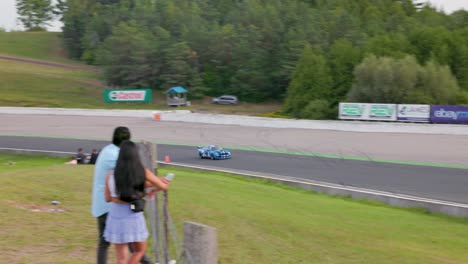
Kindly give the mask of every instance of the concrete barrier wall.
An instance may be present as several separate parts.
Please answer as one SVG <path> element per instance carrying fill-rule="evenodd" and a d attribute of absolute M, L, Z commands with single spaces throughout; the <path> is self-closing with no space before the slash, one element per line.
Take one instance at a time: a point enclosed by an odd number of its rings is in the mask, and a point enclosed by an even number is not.
<path fill-rule="evenodd" d="M 193 113 L 188 110 L 173 110 L 163 111 L 141 110 L 115 110 L 93 109 L 75 109 L 53 108 L 5 107 L 0 107 L 0 114 L 44 115 L 97 116 L 129 117 L 153 119 L 154 122 L 164 122 L 168 121 L 212 124 L 221 125 L 233 125 L 259 127 L 282 128 L 295 128 L 344 131 L 361 132 L 409 133 L 463 135 L 468 135 L 468 125 L 442 124 L 401 123 L 389 122 L 359 121 L 339 120 L 305 120 L 257 117 L 251 116 L 233 115 L 211 114 Z M 159 113 L 159 121 L 154 119 L 154 113 Z"/>
<path fill-rule="evenodd" d="M 216 229 L 212 227 L 197 223 L 191 222 L 184 222 L 184 251 L 186 263 L 195 264 L 216 264 L 218 260 L 217 243 L 217 236 Z"/>

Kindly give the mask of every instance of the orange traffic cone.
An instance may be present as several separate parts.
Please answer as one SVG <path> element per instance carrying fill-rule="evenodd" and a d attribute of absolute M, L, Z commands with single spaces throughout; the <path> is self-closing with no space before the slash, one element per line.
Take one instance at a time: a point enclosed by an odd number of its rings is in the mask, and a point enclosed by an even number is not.
<path fill-rule="evenodd" d="M 166 163 L 170 163 L 171 161 L 169 155 L 166 155 L 164 161 Z"/>

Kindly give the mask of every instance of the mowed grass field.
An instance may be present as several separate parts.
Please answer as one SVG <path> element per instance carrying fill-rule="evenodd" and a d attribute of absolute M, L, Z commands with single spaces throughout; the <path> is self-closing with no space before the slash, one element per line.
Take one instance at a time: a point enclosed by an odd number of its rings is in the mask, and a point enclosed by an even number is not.
<path fill-rule="evenodd" d="M 12 61 L 0 60 L 0 106 L 45 107 L 90 107 L 102 101 L 102 88 L 97 80 L 94 79 L 96 74 L 90 72 L 58 68 Z"/>
<path fill-rule="evenodd" d="M 394 208 L 377 203 L 338 198 L 225 174 L 194 171 L 162 166 L 159 173 L 176 172 L 176 179 L 170 184 L 169 207 L 177 232 L 179 243 L 182 239 L 184 221 L 192 221 L 216 227 L 218 238 L 219 263 L 259 264 L 286 263 L 402 263 L 415 264 L 468 263 L 468 219 L 457 218 L 428 214 L 422 211 Z M 1 263 L 95 263 L 96 221 L 90 214 L 90 206 L 93 165 L 64 165 L 65 159 L 47 157 L 0 154 L 0 208 L 2 215 L 0 219 L 0 249 Z M 110 263 L 114 262 L 114 251 L 110 250 Z M 57 206 L 50 205 L 53 200 L 62 202 Z M 53 212 L 52 209 L 60 209 L 64 212 Z"/>
<path fill-rule="evenodd" d="M 79 64 L 79 62 L 67 58 L 60 36 L 61 33 L 55 32 L 0 32 L 0 55 L 11 56 L 16 56 L 26 58 L 36 59 L 69 64 Z"/>

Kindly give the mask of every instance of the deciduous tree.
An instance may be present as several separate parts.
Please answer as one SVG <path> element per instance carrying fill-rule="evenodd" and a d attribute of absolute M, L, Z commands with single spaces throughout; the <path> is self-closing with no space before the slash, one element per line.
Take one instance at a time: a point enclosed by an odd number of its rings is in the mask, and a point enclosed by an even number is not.
<path fill-rule="evenodd" d="M 377 57 L 372 55 L 368 57 L 360 64 L 356 68 L 355 72 L 356 82 L 348 94 L 347 100 L 354 102 L 383 103 L 404 103 L 427 104 L 447 104 L 466 103 L 464 96 L 460 90 L 455 78 L 451 72 L 449 67 L 440 65 L 432 60 L 424 66 L 419 65 L 414 57 L 410 56 L 400 59 L 385 57 Z"/>

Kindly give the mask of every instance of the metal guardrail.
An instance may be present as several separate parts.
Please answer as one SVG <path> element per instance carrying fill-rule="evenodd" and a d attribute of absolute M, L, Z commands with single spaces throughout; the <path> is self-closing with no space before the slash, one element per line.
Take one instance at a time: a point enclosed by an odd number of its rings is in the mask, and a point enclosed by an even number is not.
<path fill-rule="evenodd" d="M 438 200 L 419 197 L 395 193 L 386 192 L 335 184 L 311 180 L 300 179 L 296 178 L 278 175 L 262 175 L 251 172 L 247 172 L 223 170 L 216 168 L 203 167 L 177 163 L 167 163 L 163 161 L 157 161 L 159 165 L 168 166 L 173 166 L 205 171 L 220 172 L 233 174 L 251 178 L 261 179 L 276 183 L 284 184 L 290 186 L 303 189 L 332 195 L 347 196 L 356 199 L 363 199 L 376 200 L 388 204 L 392 206 L 410 208 L 423 208 L 433 213 L 437 213 L 459 217 L 468 217 L 468 204 L 464 204 Z"/>
<path fill-rule="evenodd" d="M 203 167 L 171 162 L 167 163 L 162 160 L 154 160 L 158 165 L 169 166 L 173 166 L 187 168 L 204 171 L 223 172 L 246 177 L 264 179 L 272 182 L 284 184 L 295 187 L 327 194 L 347 196 L 358 199 L 365 199 L 376 200 L 394 206 L 412 208 L 423 208 L 433 213 L 437 213 L 460 217 L 468 217 L 468 204 L 456 203 L 394 193 L 385 192 L 328 183 L 301 179 L 297 179 L 279 175 L 262 175 L 250 172 L 232 171 L 209 167 Z M 14 153 L 19 154 L 36 154 L 56 156 L 68 156 L 75 153 L 68 152 L 46 151 L 22 149 L 4 148 L 0 148 L 0 152 Z"/>

